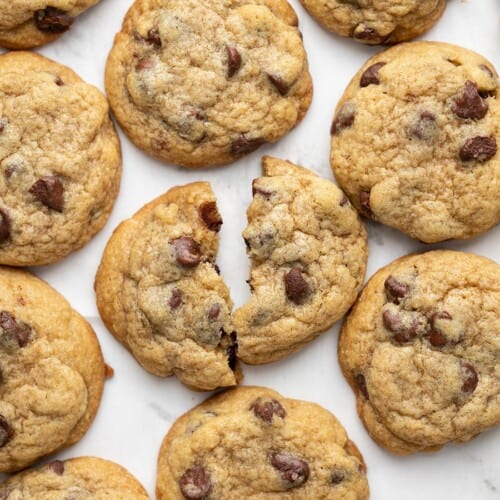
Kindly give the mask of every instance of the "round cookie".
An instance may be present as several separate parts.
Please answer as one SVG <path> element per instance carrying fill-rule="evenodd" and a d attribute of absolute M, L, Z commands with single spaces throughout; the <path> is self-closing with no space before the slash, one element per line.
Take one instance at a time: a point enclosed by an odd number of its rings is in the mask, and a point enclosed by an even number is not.
<path fill-rule="evenodd" d="M 24 271 L 4 267 L 0 269 L 0 281 L 2 292 L 0 299 L 0 472 L 8 472 L 22 469 L 40 458 L 79 441 L 88 429 L 97 411 L 102 393 L 105 374 L 105 367 L 98 341 L 90 325 L 68 303 L 63 297 L 42 280 Z"/>
<path fill-rule="evenodd" d="M 62 461 L 56 460 L 38 469 L 30 469 L 15 475 L 0 484 L 0 499 L 5 500 L 33 499 L 54 500 L 89 500 L 93 499 L 120 500 L 149 500 L 149 496 L 137 479 L 121 466 L 113 462 L 99 458 L 91 457 L 80 457 Z"/>
<path fill-rule="evenodd" d="M 264 176 L 253 181 L 253 199 L 247 211 L 248 225 L 243 233 L 252 266 L 249 283 L 252 293 L 249 301 L 234 313 L 234 324 L 238 339 L 238 357 L 246 363 L 259 364 L 277 360 L 303 347 L 345 314 L 354 302 L 364 279 L 368 251 L 366 232 L 357 214 L 344 195 L 333 183 L 289 162 L 270 157 L 263 157 L 262 162 Z"/>
<path fill-rule="evenodd" d="M 109 117 L 109 109 L 105 97 L 94 87 L 84 82 L 70 69 L 34 53 L 24 52 L 14 52 L 0 55 L 0 264 L 19 266 L 38 265 L 56 262 L 83 245 L 102 228 L 109 216 L 118 192 L 121 174 L 121 157 L 119 140 Z"/>
<path fill-rule="evenodd" d="M 114 232 L 106 247 L 95 281 L 95 288 L 98 308 L 105 325 L 116 338 L 127 347 L 140 364 L 151 373 L 164 377 L 175 375 L 185 384 L 196 390 L 208 390 L 236 384 L 241 377 L 236 361 L 236 343 L 230 315 L 232 307 L 229 291 L 220 276 L 215 260 L 218 248 L 218 232 L 222 224 L 222 219 L 217 209 L 215 198 L 208 183 L 198 182 L 174 188 L 146 205 L 131 218 L 121 223 Z"/>
<path fill-rule="evenodd" d="M 98 2 L 98 0 L 50 0 L 50 6 L 43 2 L 32 0 L 0 0 L 0 46 L 12 49 L 26 49 L 39 46 L 55 40 L 63 33 L 70 29 L 76 17 L 83 12 Z"/>
<path fill-rule="evenodd" d="M 487 231 L 500 221 L 500 157 L 497 153 L 497 143 L 500 137 L 500 110 L 498 77 L 491 63 L 476 53 L 460 47 L 436 42 L 416 42 L 396 46 L 371 58 L 352 79 L 338 105 L 331 129 L 331 165 L 337 180 L 358 210 L 368 217 L 398 229 L 423 242 L 432 243 L 452 238 L 466 239 Z"/>
<path fill-rule="evenodd" d="M 317 404 L 285 398 L 276 392 L 262 387 L 238 387 L 213 397 L 186 413 L 175 422 L 164 439 L 159 453 L 156 492 L 158 500 L 199 499 L 217 498 L 221 500 L 238 498 L 341 499 L 363 500 L 369 498 L 369 490 L 363 458 L 354 443 L 349 440 L 345 430 L 332 414 Z"/>
<path fill-rule="evenodd" d="M 301 2 L 311 15 L 327 29 L 344 37 L 350 37 L 362 43 L 371 45 L 384 44 L 392 44 L 409 40 L 420 35 L 432 27 L 442 15 L 446 7 L 446 0 L 301 0 Z"/>
<path fill-rule="evenodd" d="M 380 270 L 371 278 L 342 328 L 337 355 L 343 372 L 356 395 L 358 413 L 369 433 L 376 442 L 395 454 L 437 450 L 450 441 L 465 442 L 488 428 L 500 423 L 500 266 L 486 258 L 466 253 L 442 250 L 402 257 Z"/>
<path fill-rule="evenodd" d="M 126 15 L 121 32 L 117 34 L 106 65 L 106 90 L 116 118 L 128 136 L 139 148 L 160 159 L 187 167 L 196 168 L 230 163 L 268 142 L 274 142 L 291 130 L 302 118 L 309 107 L 312 95 L 312 82 L 295 12 L 285 0 L 168 0 L 136 0 Z"/>

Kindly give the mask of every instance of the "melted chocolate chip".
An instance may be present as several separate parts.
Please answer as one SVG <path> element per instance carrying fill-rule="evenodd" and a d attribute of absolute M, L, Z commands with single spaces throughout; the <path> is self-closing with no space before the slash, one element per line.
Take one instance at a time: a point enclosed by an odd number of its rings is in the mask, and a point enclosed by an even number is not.
<path fill-rule="evenodd" d="M 367 43 L 374 44 L 382 43 L 385 39 L 373 28 L 368 27 L 360 23 L 355 29 L 353 33 L 353 38 Z"/>
<path fill-rule="evenodd" d="M 461 360 L 460 364 L 462 375 L 463 380 L 463 384 L 461 388 L 462 392 L 467 394 L 471 394 L 476 389 L 478 382 L 478 376 L 476 371 L 472 364 Z"/>
<path fill-rule="evenodd" d="M 25 323 L 16 321 L 15 317 L 6 311 L 0 311 L 0 328 L 10 337 L 15 339 L 19 347 L 25 347 L 28 343 L 31 337 L 32 333 L 32 329 Z"/>
<path fill-rule="evenodd" d="M 247 154 L 253 152 L 261 146 L 267 142 L 261 138 L 247 138 L 243 133 L 239 138 L 233 141 L 231 145 L 231 153 L 235 155 Z"/>
<path fill-rule="evenodd" d="M 183 266 L 188 267 L 193 267 L 199 264 L 202 257 L 200 245 L 189 236 L 182 236 L 172 241 L 171 244 L 173 245 L 175 258 L 177 262 Z"/>
<path fill-rule="evenodd" d="M 435 114 L 429 111 L 423 111 L 419 113 L 417 118 L 411 127 L 409 133 L 410 137 L 418 139 L 428 141 L 433 138 L 436 133 L 437 129 L 436 118 Z"/>
<path fill-rule="evenodd" d="M 332 486 L 333 485 L 337 485 L 341 483 L 345 479 L 346 475 L 347 475 L 345 470 L 340 468 L 334 468 L 332 472 L 331 479 Z"/>
<path fill-rule="evenodd" d="M 356 383 L 359 390 L 363 396 L 366 400 L 369 400 L 369 394 L 367 388 L 366 380 L 364 375 L 362 374 L 357 374 L 355 377 Z"/>
<path fill-rule="evenodd" d="M 297 304 L 299 304 L 306 298 L 310 291 L 309 283 L 304 279 L 302 270 L 299 267 L 295 266 L 289 272 L 285 274 L 284 278 L 285 284 L 285 292 L 288 299 Z"/>
<path fill-rule="evenodd" d="M 148 31 L 146 39 L 147 42 L 157 47 L 161 47 L 162 43 L 158 29 L 153 28 Z"/>
<path fill-rule="evenodd" d="M 393 333 L 393 339 L 399 343 L 406 343 L 414 339 L 417 334 L 417 325 L 416 321 L 412 321 L 408 322 L 403 320 L 401 316 L 393 313 L 389 310 L 385 310 L 382 315 L 384 327 L 392 333 Z"/>
<path fill-rule="evenodd" d="M 447 338 L 443 333 L 436 325 L 436 321 L 439 319 L 444 319 L 451 320 L 452 318 L 450 314 L 445 311 L 441 311 L 432 315 L 430 323 L 431 323 L 431 329 L 429 333 L 429 341 L 433 346 L 438 347 L 444 347 L 447 343 Z"/>
<path fill-rule="evenodd" d="M 0 448 L 1 448 L 7 444 L 14 436 L 14 431 L 13 429 L 7 420 L 4 416 L 0 414 Z"/>
<path fill-rule="evenodd" d="M 307 462 L 292 455 L 287 453 L 273 453 L 270 458 L 271 465 L 277 470 L 286 488 L 292 488 L 300 486 L 307 481 L 310 473 L 310 470 Z"/>
<path fill-rule="evenodd" d="M 221 216 L 217 208 L 216 202 L 212 201 L 208 201 L 201 204 L 198 209 L 201 218 L 204 223 L 210 230 L 218 233 L 223 223 Z"/>
<path fill-rule="evenodd" d="M 215 263 L 212 264 L 215 271 L 219 276 L 221 272 L 220 273 L 220 269 L 219 266 Z"/>
<path fill-rule="evenodd" d="M 397 304 L 399 304 L 399 299 L 406 297 L 410 290 L 410 286 L 397 280 L 393 275 L 389 275 L 385 281 L 384 286 L 388 299 Z"/>
<path fill-rule="evenodd" d="M 62 475 L 64 473 L 65 467 L 64 462 L 59 460 L 55 460 L 47 465 L 48 468 L 52 471 L 58 475 Z"/>
<path fill-rule="evenodd" d="M 484 162 L 495 156 L 497 149 L 496 139 L 493 137 L 481 136 L 477 136 L 472 138 L 467 139 L 459 152 L 460 159 L 464 161 L 471 161 L 475 160 L 479 162 Z"/>
<path fill-rule="evenodd" d="M 262 398 L 258 398 L 250 405 L 249 409 L 254 411 L 255 416 L 261 419 L 268 424 L 271 424 L 274 416 L 279 417 L 283 419 L 286 415 L 286 411 L 283 407 L 277 400 L 273 399 L 269 401 L 263 401 Z"/>
<path fill-rule="evenodd" d="M 252 182 L 252 196 L 254 196 L 257 194 L 259 194 L 263 196 L 267 199 L 269 199 L 274 192 L 257 186 L 257 183 L 259 179 L 254 179 Z"/>
<path fill-rule="evenodd" d="M 2 133 L 4 129 L 5 125 L 4 127 L 4 123 L 0 122 L 0 133 Z"/>
<path fill-rule="evenodd" d="M 331 131 L 331 135 L 334 135 L 340 132 L 340 131 L 353 125 L 355 118 L 355 106 L 352 102 L 347 102 L 339 109 L 332 123 L 330 133 Z"/>
<path fill-rule="evenodd" d="M 170 297 L 168 301 L 168 304 L 172 310 L 174 310 L 178 308 L 182 303 L 182 295 L 181 291 L 177 288 L 174 288 Z"/>
<path fill-rule="evenodd" d="M 368 216 L 372 216 L 373 214 L 370 204 L 370 192 L 366 191 L 361 191 L 359 194 L 359 200 L 362 212 L 366 215 Z"/>
<path fill-rule="evenodd" d="M 207 313 L 207 316 L 209 320 L 215 320 L 219 316 L 220 310 L 221 309 L 219 304 L 213 304 L 209 309 Z"/>
<path fill-rule="evenodd" d="M 146 58 L 138 61 L 135 67 L 136 71 L 140 71 L 153 68 L 155 62 L 151 59 Z"/>
<path fill-rule="evenodd" d="M 63 10 L 50 6 L 43 9 L 37 10 L 34 15 L 35 24 L 40 31 L 51 33 L 61 33 L 67 31 L 71 26 L 74 20 L 68 13 Z"/>
<path fill-rule="evenodd" d="M 273 74 L 267 73 L 267 76 L 269 80 L 274 86 L 277 89 L 281 96 L 285 96 L 288 92 L 290 88 L 290 86 L 284 79 L 277 75 Z"/>
<path fill-rule="evenodd" d="M 227 351 L 226 352 L 228 360 L 228 364 L 231 370 L 235 370 L 237 362 L 237 352 L 238 346 L 236 333 L 232 332 L 230 336 L 231 340 L 232 340 L 232 344 L 227 347 Z"/>
<path fill-rule="evenodd" d="M 11 220 L 8 212 L 5 208 L 0 208 L 0 244 L 5 242 L 10 239 L 11 231 Z"/>
<path fill-rule="evenodd" d="M 181 491 L 184 497 L 189 500 L 201 500 L 206 499 L 212 490 L 212 486 L 210 474 L 208 472 L 203 466 L 198 464 L 187 470 L 180 479 L 179 483 Z"/>
<path fill-rule="evenodd" d="M 56 176 L 45 176 L 36 181 L 31 187 L 29 191 L 36 199 L 49 208 L 58 212 L 62 212 L 64 207 L 64 189 L 61 180 Z"/>
<path fill-rule="evenodd" d="M 63 86 L 65 85 L 63 80 L 58 76 L 56 76 L 55 83 L 58 86 Z"/>
<path fill-rule="evenodd" d="M 227 72 L 227 77 L 230 78 L 238 72 L 241 67 L 242 61 L 241 56 L 238 50 L 234 47 L 226 46 L 227 58 L 227 63 L 228 67 Z"/>
<path fill-rule="evenodd" d="M 479 68 L 487 73 L 492 78 L 494 78 L 494 73 L 492 69 L 486 65 L 480 63 Z"/>
<path fill-rule="evenodd" d="M 372 84 L 378 85 L 380 82 L 378 73 L 380 68 L 387 64 L 384 62 L 380 62 L 372 65 L 367 68 L 363 73 L 360 79 L 360 87 L 366 87 Z"/>
<path fill-rule="evenodd" d="M 457 96 L 452 100 L 451 109 L 454 114 L 460 118 L 477 120 L 482 118 L 486 115 L 488 108 L 487 102 L 483 100 L 478 91 L 477 84 L 469 80 L 468 79 L 465 83 L 463 88 Z"/>

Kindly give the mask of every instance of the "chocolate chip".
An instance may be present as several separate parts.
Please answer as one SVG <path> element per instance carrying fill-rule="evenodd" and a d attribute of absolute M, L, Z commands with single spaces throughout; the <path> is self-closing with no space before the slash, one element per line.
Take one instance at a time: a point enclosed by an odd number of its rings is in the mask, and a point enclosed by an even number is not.
<path fill-rule="evenodd" d="M 238 50 L 234 47 L 230 46 L 226 46 L 227 58 L 227 63 L 228 67 L 227 72 L 227 77 L 230 78 L 238 72 L 241 67 L 242 61 L 241 56 Z"/>
<path fill-rule="evenodd" d="M 446 311 L 443 311 L 435 313 L 431 316 L 431 329 L 429 333 L 429 341 L 433 346 L 438 347 L 442 347 L 447 344 L 447 338 L 443 333 L 436 325 L 436 321 L 439 319 L 444 319 L 451 320 L 452 316 Z"/>
<path fill-rule="evenodd" d="M 64 202 L 64 189 L 61 180 L 56 176 L 43 176 L 30 187 L 29 191 L 36 199 L 49 208 L 59 212 L 63 212 Z"/>
<path fill-rule="evenodd" d="M 223 223 L 221 216 L 217 208 L 216 202 L 212 201 L 208 201 L 201 204 L 198 209 L 201 218 L 204 223 L 210 230 L 218 233 Z"/>
<path fill-rule="evenodd" d="M 267 73 L 267 76 L 269 80 L 274 86 L 277 89 L 281 96 L 285 96 L 288 92 L 290 88 L 290 85 L 281 77 L 277 75 L 273 74 Z"/>
<path fill-rule="evenodd" d="M 360 87 L 366 87 L 372 84 L 378 85 L 380 82 L 378 73 L 380 68 L 387 64 L 384 62 L 380 62 L 372 65 L 367 68 L 363 73 L 360 79 Z"/>
<path fill-rule="evenodd" d="M 467 394 L 471 394 L 476 389 L 478 382 L 478 376 L 476 371 L 472 364 L 461 360 L 460 365 L 462 374 L 463 384 L 461 388 L 462 392 Z"/>
<path fill-rule="evenodd" d="M 6 311 L 0 311 L 0 328 L 10 337 L 15 339 L 19 347 L 25 347 L 28 343 L 32 335 L 32 329 L 25 323 L 16 321 L 15 317 Z"/>
<path fill-rule="evenodd" d="M 272 424 L 273 416 L 275 415 L 283 419 L 286 415 L 286 411 L 283 407 L 277 400 L 273 399 L 269 401 L 263 401 L 262 398 L 258 398 L 250 405 L 249 409 L 253 410 L 254 414 L 268 424 Z"/>
<path fill-rule="evenodd" d="M 331 482 L 333 485 L 337 485 L 341 483 L 345 478 L 347 474 L 345 470 L 343 469 L 338 468 L 334 468 L 332 472 L 331 478 Z"/>
<path fill-rule="evenodd" d="M 233 370 L 236 368 L 237 360 L 237 352 L 238 346 L 236 333 L 232 332 L 230 336 L 232 342 L 227 348 L 226 352 L 228 360 L 228 364 L 231 370 Z"/>
<path fill-rule="evenodd" d="M 182 303 L 182 295 L 181 291 L 177 288 L 173 288 L 172 293 L 168 301 L 169 307 L 173 310 L 178 308 Z"/>
<path fill-rule="evenodd" d="M 58 86 L 63 86 L 65 85 L 63 80 L 58 76 L 56 76 L 55 83 Z"/>
<path fill-rule="evenodd" d="M 388 299 L 397 304 L 399 304 L 399 299 L 406 297 L 410 290 L 410 286 L 397 280 L 393 275 L 389 275 L 385 281 L 384 286 Z"/>
<path fill-rule="evenodd" d="M 106 363 L 105 362 L 104 370 L 104 374 L 106 379 L 109 379 L 113 377 L 114 375 L 114 370 L 111 366 Z"/>
<path fill-rule="evenodd" d="M 49 6 L 44 9 L 36 10 L 34 16 L 35 24 L 40 31 L 51 33 L 61 33 L 67 31 L 71 26 L 74 20 L 68 13 L 63 10 Z"/>
<path fill-rule="evenodd" d="M 367 388 L 365 376 L 362 374 L 356 374 L 355 379 L 356 383 L 359 390 L 366 400 L 369 400 L 369 394 Z"/>
<path fill-rule="evenodd" d="M 417 118 L 411 127 L 409 133 L 410 137 L 416 138 L 422 140 L 428 141 L 433 138 L 437 130 L 436 117 L 433 112 L 427 111 L 423 111 L 418 114 Z"/>
<path fill-rule="evenodd" d="M 310 473 L 310 470 L 307 462 L 292 455 L 287 453 L 275 453 L 270 456 L 270 461 L 272 465 L 278 472 L 286 488 L 292 488 L 300 486 L 307 481 Z"/>
<path fill-rule="evenodd" d="M 199 264 L 202 257 L 200 245 L 189 236 L 183 236 L 176 239 L 171 242 L 174 248 L 174 252 L 176 260 L 178 263 L 186 267 L 193 267 Z"/>
<path fill-rule="evenodd" d="M 239 138 L 233 141 L 231 145 L 231 153 L 235 155 L 247 154 L 253 152 L 261 146 L 267 142 L 261 138 L 246 138 L 245 134 L 241 134 Z"/>
<path fill-rule="evenodd" d="M 48 468 L 52 471 L 58 475 L 62 475 L 64 473 L 65 467 L 64 462 L 59 460 L 55 460 L 47 465 Z"/>
<path fill-rule="evenodd" d="M 460 118 L 477 120 L 482 118 L 486 115 L 488 108 L 487 102 L 482 99 L 478 91 L 477 84 L 469 80 L 467 80 L 464 85 L 463 89 L 453 98 L 451 105 L 451 109 L 454 114 Z"/>
<path fill-rule="evenodd" d="M 135 67 L 136 71 L 141 71 L 147 69 L 151 69 L 154 65 L 154 61 L 151 59 L 146 58 L 138 61 Z"/>
<path fill-rule="evenodd" d="M 492 69 L 486 65 L 480 63 L 479 68 L 487 73 L 492 78 L 494 78 L 495 75 Z"/>
<path fill-rule="evenodd" d="M 306 298 L 310 291 L 309 283 L 304 279 L 302 270 L 299 267 L 295 266 L 289 272 L 285 274 L 284 278 L 285 284 L 285 292 L 288 299 L 297 304 L 299 304 Z"/>
<path fill-rule="evenodd" d="M 214 320 L 219 316 L 220 310 L 221 309 L 219 304 L 213 304 L 209 309 L 207 313 L 207 316 L 209 320 Z"/>
<path fill-rule="evenodd" d="M 497 151 L 496 139 L 493 137 L 481 136 L 477 136 L 472 138 L 467 139 L 459 152 L 460 160 L 467 161 L 475 160 L 481 162 L 485 162 L 494 156 Z"/>
<path fill-rule="evenodd" d="M 14 436 L 14 431 L 13 429 L 7 420 L 4 416 L 0 414 L 0 448 L 1 448 L 7 444 Z"/>
<path fill-rule="evenodd" d="M 215 271 L 219 276 L 221 272 L 220 273 L 220 269 L 219 266 L 215 263 L 212 264 Z"/>
<path fill-rule="evenodd" d="M 201 500 L 206 499 L 212 490 L 211 476 L 202 465 L 198 464 L 184 472 L 179 482 L 181 491 L 184 497 L 189 500 Z"/>
<path fill-rule="evenodd" d="M 257 186 L 257 183 L 259 179 L 254 179 L 252 182 L 252 196 L 254 196 L 257 194 L 259 194 L 263 196 L 267 199 L 269 199 L 274 192 Z"/>
<path fill-rule="evenodd" d="M 0 133 L 2 133 L 4 129 L 4 125 L 1 121 L 0 123 Z"/>
<path fill-rule="evenodd" d="M 375 29 L 368 27 L 363 24 L 358 24 L 353 33 L 353 38 L 362 41 L 375 44 L 382 43 L 384 39 Z"/>
<path fill-rule="evenodd" d="M 371 216 L 373 215 L 370 204 L 370 192 L 366 191 L 361 191 L 359 194 L 359 200 L 362 212 L 366 215 Z"/>
<path fill-rule="evenodd" d="M 346 205 L 347 203 L 348 205 L 348 199 L 346 195 L 344 193 L 339 203 L 340 206 L 342 207 Z"/>
<path fill-rule="evenodd" d="M 399 343 L 407 343 L 416 337 L 417 333 L 417 324 L 415 320 L 406 320 L 398 314 L 395 314 L 388 310 L 385 310 L 382 315 L 384 327 L 392 333 L 393 333 L 393 339 Z"/>
<path fill-rule="evenodd" d="M 11 231 L 11 220 L 8 212 L 5 208 L 0 208 L 0 243 L 3 243 L 10 239 Z"/>
<path fill-rule="evenodd" d="M 148 31 L 146 39 L 147 42 L 157 47 L 161 47 L 162 46 L 162 42 L 159 33 L 158 29 L 153 28 Z"/>
<path fill-rule="evenodd" d="M 334 135 L 340 132 L 340 131 L 353 125 L 355 118 L 355 106 L 352 102 L 347 102 L 339 109 L 332 123 L 330 133 L 331 131 L 331 135 Z"/>

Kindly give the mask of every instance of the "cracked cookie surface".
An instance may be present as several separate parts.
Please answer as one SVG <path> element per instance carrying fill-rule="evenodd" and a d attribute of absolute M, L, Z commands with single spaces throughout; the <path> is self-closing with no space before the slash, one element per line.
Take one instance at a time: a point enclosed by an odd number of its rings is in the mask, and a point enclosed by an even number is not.
<path fill-rule="evenodd" d="M 121 157 L 119 140 L 108 114 L 109 108 L 105 97 L 94 87 L 84 82 L 70 69 L 34 53 L 14 52 L 0 55 L 0 264 L 20 266 L 38 265 L 56 262 L 84 245 L 107 221 L 118 192 L 121 174 Z"/>
<path fill-rule="evenodd" d="M 356 395 L 358 413 L 372 438 L 382 446 L 397 454 L 436 450 L 448 442 L 465 442 L 486 429 L 500 423 L 500 266 L 486 258 L 466 253 L 443 250 L 402 257 L 379 271 L 371 278 L 343 326 L 339 340 L 338 355 L 342 371 Z"/>
<path fill-rule="evenodd" d="M 238 338 L 238 357 L 247 363 L 258 364 L 277 360 L 297 350 L 326 330 L 346 312 L 355 300 L 364 278 L 368 250 L 365 230 L 356 212 L 340 189 L 331 182 L 289 162 L 271 157 L 263 157 L 262 163 L 264 176 L 254 180 L 252 188 L 254 197 L 247 211 L 248 225 L 243 233 L 252 266 L 249 283 L 252 291 L 249 301 L 234 313 L 234 323 Z"/>
<path fill-rule="evenodd" d="M 372 57 L 353 78 L 340 101 L 332 125 L 330 162 L 337 180 L 358 210 L 367 216 L 398 229 L 423 242 L 431 243 L 453 238 L 460 239 L 470 238 L 486 231 L 500 221 L 500 156 L 497 152 L 497 144 L 500 138 L 500 123 L 499 82 L 494 67 L 480 55 L 460 47 L 438 42 L 415 42 L 396 46 Z"/>
<path fill-rule="evenodd" d="M 392 44 L 407 41 L 423 33 L 432 27 L 442 15 L 446 7 L 446 0 L 386 0 L 301 0 L 301 2 L 311 15 L 327 29 L 342 36 L 351 37 L 362 43 L 373 45 L 380 44 Z"/>
<path fill-rule="evenodd" d="M 111 105 L 120 125 L 135 144 L 150 154 L 166 161 L 193 168 L 229 163 L 253 151 L 266 142 L 275 142 L 295 126 L 302 118 L 309 106 L 312 94 L 312 83 L 295 13 L 285 0 L 137 0 L 126 15 L 121 32 L 117 34 L 106 67 L 106 86 Z"/>
<path fill-rule="evenodd" d="M 237 384 L 241 375 L 236 364 L 236 344 L 230 315 L 232 307 L 229 291 L 219 275 L 215 259 L 218 248 L 218 232 L 222 224 L 222 219 L 217 209 L 215 198 L 208 183 L 199 182 L 173 188 L 144 207 L 132 217 L 118 226 L 107 245 L 95 281 L 97 303 L 102 319 L 112 334 L 127 347 L 145 369 L 159 376 L 167 377 L 175 374 L 182 382 L 194 389 L 208 390 Z"/>
<path fill-rule="evenodd" d="M 141 484 L 123 467 L 110 461 L 93 457 L 79 457 L 62 461 L 56 460 L 40 468 L 27 470 L 12 477 L 0 484 L 0 499 L 5 500 L 39 499 L 48 500 L 89 500 L 98 498 L 110 500 L 148 500 L 149 496 Z"/>
<path fill-rule="evenodd" d="M 2 291 L 0 299 L 0 472 L 8 472 L 24 468 L 44 456 L 75 443 L 85 434 L 95 415 L 100 402 L 104 382 L 105 368 L 97 338 L 89 324 L 74 310 L 61 295 L 40 279 L 24 271 L 0 267 L 0 280 Z"/>
<path fill-rule="evenodd" d="M 272 498 L 295 499 L 344 499 L 361 500 L 368 499 L 369 491 L 364 461 L 355 444 L 349 440 L 345 430 L 332 414 L 317 404 L 285 398 L 276 392 L 262 387 L 238 387 L 213 397 L 186 413 L 175 422 L 165 438 L 159 453 L 156 491 L 158 500 L 197 499 L 228 499 L 241 498 L 268 499 Z"/>
<path fill-rule="evenodd" d="M 35 47 L 51 42 L 70 29 L 77 16 L 98 2 L 98 0 L 50 0 L 49 2 L 37 0 L 0 0 L 0 46 L 12 49 L 27 49 Z"/>

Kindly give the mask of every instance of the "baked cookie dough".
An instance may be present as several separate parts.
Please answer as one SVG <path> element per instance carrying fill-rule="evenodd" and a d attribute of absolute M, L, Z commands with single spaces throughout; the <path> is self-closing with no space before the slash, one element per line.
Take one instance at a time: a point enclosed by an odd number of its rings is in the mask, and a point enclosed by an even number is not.
<path fill-rule="evenodd" d="M 343 372 L 356 395 L 358 413 L 371 436 L 377 443 L 396 454 L 436 450 L 451 441 L 464 442 L 500 422 L 500 266 L 486 258 L 466 253 L 442 250 L 403 257 L 380 270 L 371 278 L 342 328 L 338 350 L 339 361 Z"/>
<path fill-rule="evenodd" d="M 363 458 L 356 446 L 348 437 L 345 430 L 332 414 L 317 404 L 285 398 L 276 392 L 262 387 L 237 387 L 211 398 L 185 414 L 174 423 L 164 440 L 159 453 L 156 492 L 158 500 L 196 499 L 200 500 L 215 498 L 222 500 L 260 498 L 365 500 L 370 496 Z"/>
<path fill-rule="evenodd" d="M 147 493 L 141 484 L 126 470 L 118 464 L 100 458 L 88 457 L 80 457 L 62 461 L 56 460 L 38 469 L 30 469 L 11 477 L 0 485 L 0 499 L 5 500 L 86 500 L 95 499 L 118 500 L 149 500 Z"/>
<path fill-rule="evenodd" d="M 108 114 L 109 110 L 105 97 L 94 87 L 84 82 L 69 68 L 36 54 L 27 52 L 14 52 L 0 55 L 0 264 L 27 266 L 46 264 L 55 262 L 81 247 L 100 230 L 107 220 L 118 192 L 121 174 L 121 157 L 119 141 Z"/>
<path fill-rule="evenodd" d="M 338 105 L 331 129 L 331 165 L 337 180 L 358 210 L 368 217 L 398 229 L 423 242 L 430 243 L 451 239 L 471 238 L 490 229 L 500 221 L 500 156 L 497 152 L 497 143 L 500 138 L 500 110 L 498 77 L 491 63 L 476 53 L 457 46 L 435 42 L 416 42 L 396 46 L 371 58 L 352 79 Z"/>
<path fill-rule="evenodd" d="M 219 387 L 235 385 L 241 377 L 236 361 L 236 343 L 230 315 L 232 307 L 229 291 L 219 275 L 215 259 L 218 248 L 218 232 L 222 224 L 222 219 L 217 209 L 215 198 L 208 183 L 200 182 L 173 188 L 144 207 L 131 218 L 120 224 L 107 244 L 95 281 L 95 286 L 98 309 L 107 328 L 133 355 L 144 368 L 153 374 L 164 377 L 175 375 L 185 384 L 197 390 L 211 390 Z"/>
<path fill-rule="evenodd" d="M 354 302 L 364 279 L 368 250 L 365 230 L 357 214 L 343 193 L 333 183 L 287 161 L 263 156 L 262 163 L 264 176 L 253 181 L 253 199 L 247 211 L 248 225 L 243 233 L 252 266 L 249 283 L 252 293 L 249 301 L 234 313 L 234 324 L 238 337 L 238 357 L 246 363 L 259 364 L 277 360 L 299 349 L 319 335 L 345 314 Z"/>
<path fill-rule="evenodd" d="M 274 142 L 291 130 L 303 117 L 309 106 L 312 95 L 312 83 L 295 12 L 285 0 L 136 0 L 126 15 L 121 32 L 117 34 L 106 67 L 106 89 L 114 113 L 123 130 L 138 147 L 157 158 L 187 167 L 196 168 L 230 163 L 268 142 Z"/>
<path fill-rule="evenodd" d="M 350 37 L 362 43 L 371 45 L 384 44 L 392 44 L 409 40 L 420 35 L 432 27 L 442 15 L 446 7 L 446 0 L 302 0 L 301 2 L 311 15 L 327 29 L 344 37 Z"/>
<path fill-rule="evenodd" d="M 48 4 L 39 0 L 0 0 L 0 46 L 12 49 L 26 49 L 39 46 L 55 40 L 63 33 L 69 30 L 77 16 L 98 2 L 98 0 L 50 0 Z"/>
<path fill-rule="evenodd" d="M 88 429 L 97 411 L 100 402 L 105 374 L 105 367 L 98 341 L 91 327 L 68 303 L 63 297 L 43 281 L 27 272 L 0 266 L 0 284 L 2 292 L 0 296 L 0 472 L 8 472 L 22 469 L 40 458 L 79 441 Z"/>

